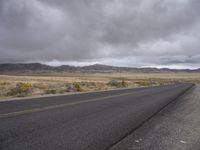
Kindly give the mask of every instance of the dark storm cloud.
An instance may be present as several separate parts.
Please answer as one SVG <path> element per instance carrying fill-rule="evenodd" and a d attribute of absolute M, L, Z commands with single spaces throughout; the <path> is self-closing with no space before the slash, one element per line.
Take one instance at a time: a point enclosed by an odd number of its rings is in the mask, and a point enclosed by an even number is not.
<path fill-rule="evenodd" d="M 198 0 L 144 0 L 60 0 L 6 0 L 0 0 L 0 62 L 25 62 L 30 61 L 49 62 L 53 61 L 68 62 L 100 62 L 114 65 L 137 66 L 151 66 L 189 64 L 200 64 L 200 53 L 199 49 L 200 45 L 200 21 L 199 17 L 200 11 L 200 1 Z"/>

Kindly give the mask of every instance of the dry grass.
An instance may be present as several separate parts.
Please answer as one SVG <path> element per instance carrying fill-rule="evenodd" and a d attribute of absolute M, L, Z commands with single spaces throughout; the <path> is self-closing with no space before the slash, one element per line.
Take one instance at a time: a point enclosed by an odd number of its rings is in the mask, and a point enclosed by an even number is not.
<path fill-rule="evenodd" d="M 132 73 L 98 73 L 94 74 L 94 73 L 89 74 L 83 73 L 64 73 L 60 74 L 54 74 L 20 75 L 0 75 L 0 98 L 12 97 L 21 96 L 30 96 L 35 95 L 52 94 L 61 93 L 74 92 L 85 91 L 104 90 L 116 88 L 129 87 L 133 87 L 154 86 L 173 83 L 178 82 L 185 82 L 200 83 L 200 74 L 196 73 L 174 73 L 164 74 L 158 73 L 154 74 Z M 28 93 L 15 94 L 11 92 L 16 90 L 16 85 L 20 83 L 26 83 L 31 84 L 31 88 Z"/>

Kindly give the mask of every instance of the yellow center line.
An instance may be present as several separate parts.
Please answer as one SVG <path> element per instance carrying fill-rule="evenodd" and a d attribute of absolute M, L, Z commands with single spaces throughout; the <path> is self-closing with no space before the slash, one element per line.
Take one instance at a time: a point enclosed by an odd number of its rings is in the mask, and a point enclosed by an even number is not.
<path fill-rule="evenodd" d="M 129 93 L 120 94 L 111 96 L 104 97 L 92 99 L 86 100 L 75 102 L 68 103 L 55 105 L 51 106 L 48 106 L 40 108 L 36 108 L 30 109 L 19 111 L 13 112 L 2 114 L 0 114 L 0 118 L 12 117 L 26 114 L 38 112 L 49 110 L 53 109 L 60 108 L 73 105 L 81 104 L 86 103 L 99 101 L 111 98 L 115 98 L 116 97 L 128 95 L 133 94 L 133 92 L 129 92 Z"/>

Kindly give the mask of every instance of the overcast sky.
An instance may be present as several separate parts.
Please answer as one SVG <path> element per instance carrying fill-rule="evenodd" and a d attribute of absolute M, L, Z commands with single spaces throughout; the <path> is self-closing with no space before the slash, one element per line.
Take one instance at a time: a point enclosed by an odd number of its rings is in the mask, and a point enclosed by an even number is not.
<path fill-rule="evenodd" d="M 200 0 L 0 0 L 0 63 L 31 62 L 43 62 L 52 65 L 70 64 L 75 65 L 87 65 L 95 63 L 100 63 L 118 66 L 143 67 L 149 66 L 154 67 L 187 68 L 195 68 L 200 67 Z"/>

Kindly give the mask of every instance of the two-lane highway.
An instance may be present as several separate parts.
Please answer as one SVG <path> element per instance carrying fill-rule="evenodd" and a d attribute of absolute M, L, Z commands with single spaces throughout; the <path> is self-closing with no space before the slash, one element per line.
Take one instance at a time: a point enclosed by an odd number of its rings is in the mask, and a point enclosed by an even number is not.
<path fill-rule="evenodd" d="M 51 150 L 55 149 L 62 150 L 98 150 L 109 149 L 114 144 L 119 141 L 133 131 L 149 118 L 159 111 L 169 103 L 174 100 L 192 86 L 191 84 L 179 84 L 175 85 L 171 85 L 149 88 L 133 89 L 117 90 L 101 92 L 88 93 L 62 96 L 46 97 L 34 99 L 19 100 L 0 102 L 0 150 Z"/>

